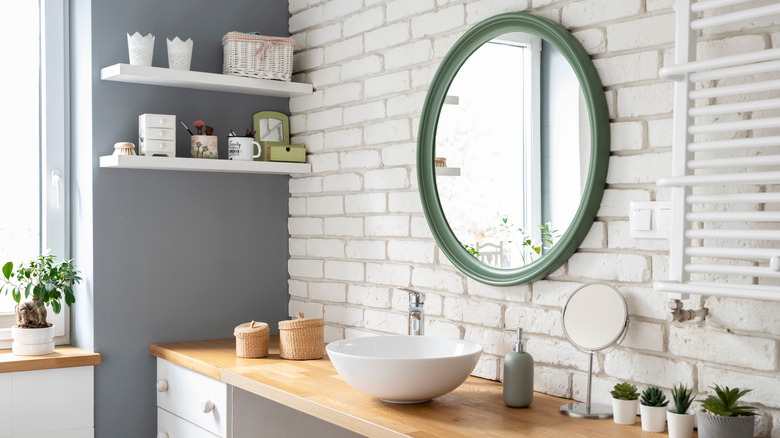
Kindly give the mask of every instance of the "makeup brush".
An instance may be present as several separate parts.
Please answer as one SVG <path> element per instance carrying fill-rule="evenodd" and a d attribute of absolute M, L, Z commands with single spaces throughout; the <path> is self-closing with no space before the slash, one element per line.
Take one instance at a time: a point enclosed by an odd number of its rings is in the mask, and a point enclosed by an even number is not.
<path fill-rule="evenodd" d="M 198 133 L 198 135 L 202 135 L 202 130 L 205 125 L 204 121 L 198 120 L 194 122 L 193 125 L 196 129 Z"/>
<path fill-rule="evenodd" d="M 187 127 L 187 125 L 182 122 L 184 121 L 179 120 L 180 124 L 185 128 L 190 135 L 194 135 L 191 130 Z"/>

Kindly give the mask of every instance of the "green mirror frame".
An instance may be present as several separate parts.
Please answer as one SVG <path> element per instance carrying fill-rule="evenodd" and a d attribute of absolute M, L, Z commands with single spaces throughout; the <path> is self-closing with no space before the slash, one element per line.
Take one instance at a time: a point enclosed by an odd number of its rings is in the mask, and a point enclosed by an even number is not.
<path fill-rule="evenodd" d="M 577 249 L 589 231 L 599 208 L 606 181 L 610 148 L 609 112 L 602 84 L 591 58 L 576 38 L 560 25 L 544 18 L 522 13 L 506 13 L 489 18 L 477 24 L 458 39 L 442 61 L 433 78 L 423 106 L 418 133 L 417 164 L 418 183 L 423 209 L 430 229 L 438 245 L 451 262 L 466 275 L 483 283 L 496 286 L 509 286 L 541 279 L 560 267 Z M 461 244 L 450 227 L 439 200 L 434 163 L 436 133 L 440 112 L 449 88 L 462 65 L 480 46 L 498 36 L 514 32 L 525 32 L 542 38 L 551 44 L 564 55 L 577 76 L 588 108 L 591 136 L 590 164 L 586 185 L 577 211 L 569 227 L 554 247 L 543 257 L 527 265 L 518 268 L 504 269 L 489 266 L 470 254 Z"/>

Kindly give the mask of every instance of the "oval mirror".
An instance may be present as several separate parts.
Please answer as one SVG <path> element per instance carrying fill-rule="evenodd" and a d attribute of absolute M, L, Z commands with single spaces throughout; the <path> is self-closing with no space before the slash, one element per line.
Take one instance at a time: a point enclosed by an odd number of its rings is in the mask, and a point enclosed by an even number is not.
<path fill-rule="evenodd" d="M 489 18 L 465 33 L 445 56 L 433 79 L 425 101 L 419 127 L 417 161 L 419 189 L 425 214 L 435 239 L 448 259 L 464 273 L 484 283 L 505 286 L 541 278 L 559 267 L 577 249 L 589 230 L 600 203 L 606 178 L 609 152 L 609 125 L 606 101 L 600 80 L 589 56 L 575 38 L 561 26 L 543 18 L 521 13 L 510 13 Z"/>

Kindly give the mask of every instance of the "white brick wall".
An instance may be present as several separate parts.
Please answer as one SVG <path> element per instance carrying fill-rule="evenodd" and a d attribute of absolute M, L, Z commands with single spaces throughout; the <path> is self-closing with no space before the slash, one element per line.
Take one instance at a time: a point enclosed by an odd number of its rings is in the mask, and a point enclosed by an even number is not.
<path fill-rule="evenodd" d="M 755 389 L 746 398 L 761 408 L 760 434 L 780 437 L 779 358 L 780 304 L 693 296 L 684 302 L 687 307 L 709 306 L 710 318 L 704 323 L 677 324 L 667 321 L 666 297 L 651 290 L 653 281 L 666 277 L 669 250 L 667 242 L 629 239 L 627 230 L 630 201 L 668 200 L 668 191 L 655 188 L 655 179 L 669 174 L 673 84 L 658 79 L 657 68 L 673 63 L 673 0 L 290 0 L 290 31 L 299 42 L 294 58 L 296 79 L 313 83 L 315 94 L 290 99 L 292 140 L 306 143 L 313 174 L 290 179 L 289 310 L 326 318 L 326 340 L 375 334 L 406 333 L 406 296 L 398 287 L 413 287 L 428 293 L 426 330 L 429 334 L 474 340 L 486 348 L 474 375 L 495 379 L 501 378 L 502 358 L 511 347 L 512 337 L 504 328 L 524 326 L 529 350 L 536 360 L 535 389 L 556 395 L 583 399 L 588 358 L 563 338 L 559 309 L 573 289 L 590 280 L 614 283 L 626 296 L 632 320 L 623 344 L 596 358 L 593 401 L 609 402 L 608 390 L 619 380 L 666 388 L 682 380 L 707 393 L 714 383 Z M 434 243 L 423 214 L 417 189 L 415 164 L 417 127 L 426 91 L 442 57 L 467 29 L 484 18 L 508 11 L 522 11 L 552 19 L 569 28 L 592 57 L 604 85 L 611 121 L 612 150 L 607 186 L 597 219 L 579 252 L 547 279 L 507 288 L 490 287 L 468 278 L 456 270 Z M 697 49 L 704 58 L 780 45 L 777 23 L 758 19 L 753 27 L 706 36 Z"/>

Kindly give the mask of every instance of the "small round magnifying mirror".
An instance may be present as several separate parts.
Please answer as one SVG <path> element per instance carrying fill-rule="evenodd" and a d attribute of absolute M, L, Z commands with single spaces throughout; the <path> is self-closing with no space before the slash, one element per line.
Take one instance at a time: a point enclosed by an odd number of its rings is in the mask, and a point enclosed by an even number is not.
<path fill-rule="evenodd" d="M 561 413 L 570 417 L 594 419 L 604 419 L 613 417 L 611 406 L 596 404 L 591 404 L 591 390 L 593 359 L 594 353 L 610 347 L 620 341 L 627 331 L 628 323 L 628 310 L 626 302 L 622 294 L 616 289 L 610 285 L 602 283 L 589 283 L 578 288 L 570 295 L 562 309 L 562 322 L 565 336 L 576 348 L 590 355 L 587 386 L 587 398 L 585 403 L 571 403 L 564 405 L 560 408 Z"/>

